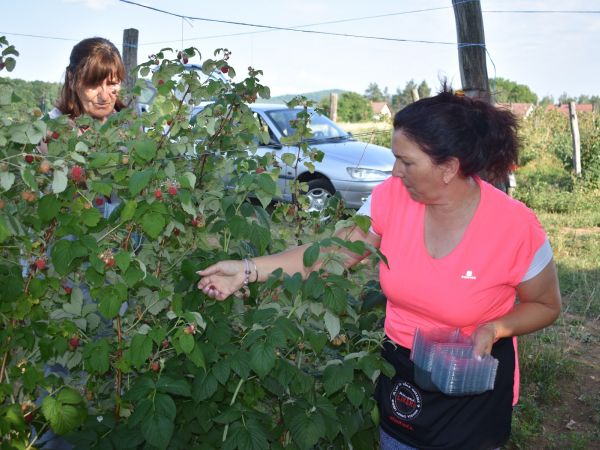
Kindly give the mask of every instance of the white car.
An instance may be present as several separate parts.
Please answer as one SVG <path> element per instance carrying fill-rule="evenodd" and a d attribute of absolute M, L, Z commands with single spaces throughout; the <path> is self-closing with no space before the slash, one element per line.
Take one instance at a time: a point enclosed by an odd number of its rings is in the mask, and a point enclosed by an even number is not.
<path fill-rule="evenodd" d="M 324 155 L 321 162 L 313 161 L 315 169 L 312 173 L 301 163 L 295 167 L 285 164 L 280 156 L 286 153 L 297 154 L 297 146 L 282 144 L 282 138 L 292 136 L 295 130 L 290 123 L 303 108 L 290 109 L 284 104 L 253 104 L 249 105 L 263 125 L 267 125 L 271 141 L 266 145 L 259 145 L 258 154 L 273 152 L 281 167 L 279 182 L 283 200 L 291 202 L 292 194 L 289 181 L 296 180 L 308 183 L 307 195 L 310 201 L 308 211 L 318 211 L 322 210 L 328 197 L 336 193 L 340 195 L 347 207 L 357 209 L 361 206 L 370 194 L 373 188 L 391 175 L 395 159 L 390 149 L 356 140 L 351 134 L 346 132 L 329 119 L 313 110 L 309 110 L 311 117 L 310 127 L 313 137 L 308 141 L 309 147 L 322 151 Z M 193 110 L 192 117 L 199 113 L 204 107 L 200 106 Z"/>

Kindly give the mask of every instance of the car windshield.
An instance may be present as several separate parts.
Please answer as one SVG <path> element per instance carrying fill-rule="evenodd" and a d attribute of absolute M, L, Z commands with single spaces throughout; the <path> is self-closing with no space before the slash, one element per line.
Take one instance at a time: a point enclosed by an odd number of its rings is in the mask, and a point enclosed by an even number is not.
<path fill-rule="evenodd" d="M 328 118 L 313 111 L 309 111 L 311 115 L 310 125 L 311 133 L 311 138 L 315 140 L 329 140 L 348 139 L 352 136 L 344 131 Z M 267 111 L 266 113 L 276 126 L 283 137 L 289 137 L 294 135 L 297 131 L 289 122 L 296 119 L 300 110 L 288 109 L 279 110 Z"/>

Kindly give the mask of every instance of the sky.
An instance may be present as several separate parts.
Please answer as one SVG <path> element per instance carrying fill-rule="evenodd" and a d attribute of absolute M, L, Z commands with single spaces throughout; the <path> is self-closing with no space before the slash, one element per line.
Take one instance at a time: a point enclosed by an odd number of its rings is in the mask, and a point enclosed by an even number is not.
<path fill-rule="evenodd" d="M 0 31 L 20 53 L 15 70 L 1 76 L 62 83 L 71 48 L 81 39 L 99 35 L 110 40 L 122 51 L 123 30 L 133 28 L 139 31 L 138 63 L 146 61 L 149 55 L 165 47 L 179 49 L 193 46 L 199 49 L 203 59 L 210 58 L 216 48 L 227 48 L 232 52 L 230 62 L 240 79 L 251 66 L 264 72 L 260 82 L 269 87 L 273 96 L 331 89 L 343 89 L 363 94 L 371 82 L 393 94 L 398 89 L 403 90 L 409 80 L 424 81 L 436 92 L 442 78 L 448 79 L 454 88 L 461 88 L 455 21 L 451 0 L 222 0 L 218 1 L 170 0 L 130 0 L 175 14 L 171 15 L 117 0 L 3 0 Z M 490 79 L 501 77 L 526 85 L 541 98 L 550 94 L 556 101 L 564 92 L 571 96 L 600 95 L 600 57 L 600 0 L 482 0 L 488 75 Z M 339 34 L 331 35 L 264 28 L 219 22 L 214 20 Z M 515 13 L 522 11 L 588 11 L 584 13 Z M 189 62 L 200 63 L 198 55 Z M 187 20 L 177 16 L 194 17 Z"/>

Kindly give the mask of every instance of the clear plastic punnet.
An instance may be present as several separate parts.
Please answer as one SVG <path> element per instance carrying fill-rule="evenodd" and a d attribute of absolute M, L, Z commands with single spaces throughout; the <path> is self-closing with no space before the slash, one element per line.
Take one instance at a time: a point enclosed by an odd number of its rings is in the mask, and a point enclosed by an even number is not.
<path fill-rule="evenodd" d="M 425 331 L 417 329 L 415 335 L 411 357 L 414 364 L 415 381 L 422 389 L 432 391 L 440 391 L 448 395 L 472 395 L 484 392 L 493 388 L 498 364 L 498 360 L 489 355 L 482 357 L 475 357 L 473 353 L 473 344 L 471 338 L 461 333 L 459 329 L 437 329 Z"/>

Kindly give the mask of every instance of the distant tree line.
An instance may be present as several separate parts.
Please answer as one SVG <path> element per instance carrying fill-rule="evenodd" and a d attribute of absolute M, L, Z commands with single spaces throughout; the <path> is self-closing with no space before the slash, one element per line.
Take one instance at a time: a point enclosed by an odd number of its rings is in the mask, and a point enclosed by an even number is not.
<path fill-rule="evenodd" d="M 413 102 L 413 92 L 416 88 L 419 98 L 430 97 L 433 91 L 424 80 L 418 83 L 411 79 L 403 88 L 397 88 L 395 93 L 390 93 L 387 87 L 382 88 L 375 82 L 370 83 L 363 94 L 352 92 L 342 92 L 338 98 L 338 120 L 342 122 L 358 122 L 371 121 L 373 117 L 371 102 L 386 102 L 393 113 Z M 496 102 L 501 103 L 530 103 L 544 105 L 559 103 L 564 104 L 573 101 L 580 104 L 592 104 L 595 111 L 600 110 L 600 96 L 581 95 L 576 97 L 564 93 L 556 100 L 551 96 L 546 96 L 538 100 L 538 96 L 526 85 L 499 77 L 490 81 L 490 88 Z M 44 113 L 48 112 L 52 107 L 58 96 L 62 84 L 39 81 L 27 81 L 19 79 L 5 78 L 0 77 L 0 85 L 9 86 L 15 94 L 24 100 L 23 102 L 12 102 L 8 99 L 3 99 L 0 91 L 0 101 L 39 108 Z M 319 107 L 329 112 L 330 99 L 328 95 L 319 100 Z M 20 112 L 15 110 L 16 115 Z"/>
<path fill-rule="evenodd" d="M 0 77 L 0 86 L 4 86 L 0 94 L 12 91 L 12 95 L 18 96 L 22 101 L 20 102 L 10 101 L 11 104 L 15 105 L 15 114 L 22 112 L 18 109 L 26 107 L 32 108 L 37 107 L 44 113 L 52 109 L 55 102 L 58 97 L 61 86 L 61 83 L 54 83 L 39 81 L 26 81 L 21 79 L 17 79 Z"/>
<path fill-rule="evenodd" d="M 363 95 L 353 92 L 345 92 L 339 95 L 338 102 L 338 120 L 342 122 L 358 122 L 371 121 L 373 117 L 371 102 L 386 102 L 393 114 L 414 101 L 412 92 L 416 89 L 419 98 L 430 97 L 432 91 L 425 80 L 418 84 L 413 80 L 409 80 L 403 89 L 397 88 L 395 93 L 391 94 L 386 86 L 382 89 L 375 81 L 369 84 Z M 552 96 L 546 96 L 539 100 L 537 95 L 526 85 L 500 77 L 490 80 L 490 87 L 495 103 L 528 103 L 540 105 L 563 104 L 573 101 L 579 104 L 592 104 L 595 111 L 600 110 L 600 96 L 581 95 L 577 97 L 570 96 L 563 92 L 556 102 Z M 318 103 L 325 111 L 329 111 L 330 98 L 326 97 Z"/>

